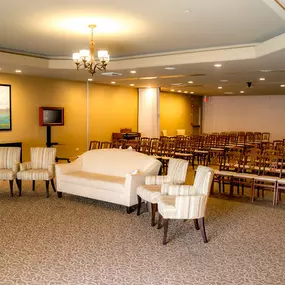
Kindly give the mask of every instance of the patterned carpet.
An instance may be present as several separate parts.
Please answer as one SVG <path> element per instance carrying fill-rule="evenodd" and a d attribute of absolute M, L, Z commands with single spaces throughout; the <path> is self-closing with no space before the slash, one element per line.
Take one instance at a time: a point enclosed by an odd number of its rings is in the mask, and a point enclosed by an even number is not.
<path fill-rule="evenodd" d="M 285 207 L 281 205 L 277 207 L 270 206 L 270 202 L 252 204 L 245 201 L 211 198 L 208 205 L 208 214 L 206 220 L 206 229 L 209 240 L 208 244 L 203 244 L 200 231 L 196 231 L 192 221 L 171 221 L 169 227 L 169 244 L 162 246 L 163 231 L 150 227 L 149 213 L 145 212 L 138 218 L 135 212 L 128 216 L 124 207 L 107 203 L 66 195 L 59 200 L 54 192 L 49 199 L 45 198 L 44 184 L 38 184 L 36 191 L 32 193 L 30 184 L 24 183 L 23 197 L 9 198 L 8 182 L 0 182 L 0 285 L 20 284 L 39 285 L 46 284 L 55 285 L 68 284 L 74 285 L 83 284 L 101 285 L 122 284 L 157 284 L 170 285 L 187 284 L 203 285 L 240 284 L 253 285 L 285 284 Z"/>

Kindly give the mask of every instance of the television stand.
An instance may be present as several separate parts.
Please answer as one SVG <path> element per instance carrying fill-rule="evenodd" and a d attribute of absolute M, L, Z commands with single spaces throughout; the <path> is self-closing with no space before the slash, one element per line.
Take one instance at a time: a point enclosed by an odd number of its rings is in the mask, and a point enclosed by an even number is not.
<path fill-rule="evenodd" d="M 46 146 L 48 147 L 52 147 L 54 145 L 58 145 L 58 142 L 51 142 L 51 126 L 46 126 Z"/>

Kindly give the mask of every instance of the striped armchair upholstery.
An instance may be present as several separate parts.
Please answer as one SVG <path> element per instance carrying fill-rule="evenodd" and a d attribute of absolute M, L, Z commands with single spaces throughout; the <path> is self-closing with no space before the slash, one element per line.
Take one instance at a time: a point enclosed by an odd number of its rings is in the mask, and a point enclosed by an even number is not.
<path fill-rule="evenodd" d="M 162 185 L 166 183 L 169 184 L 184 184 L 186 179 L 187 171 L 189 161 L 181 159 L 170 158 L 168 168 L 168 174 L 164 176 L 147 176 L 145 179 L 145 185 L 142 185 L 137 188 L 138 204 L 138 215 L 140 214 L 141 200 L 152 203 L 152 220 L 151 225 L 154 226 L 155 222 L 155 213 L 157 210 L 157 205 L 161 192 Z"/>
<path fill-rule="evenodd" d="M 197 170 L 193 186 L 187 185 L 169 185 L 167 184 L 163 185 L 162 190 L 163 194 L 160 198 L 158 202 L 158 210 L 160 215 L 159 226 L 162 217 L 164 221 L 165 233 L 163 245 L 166 243 L 166 238 L 168 223 L 168 219 L 194 219 L 196 229 L 199 229 L 199 223 L 200 225 L 204 242 L 208 242 L 207 241 L 204 224 L 204 219 L 207 202 L 213 180 L 214 170 L 208 167 L 203 166 L 199 166 Z"/>
<path fill-rule="evenodd" d="M 55 176 L 55 168 L 56 148 L 48 148 L 34 147 L 30 149 L 31 161 L 29 162 L 25 162 L 20 164 L 20 170 L 17 174 L 17 178 L 19 181 L 24 180 L 33 180 L 33 192 L 35 189 L 35 180 L 46 180 L 46 196 L 49 197 L 49 182 L 51 179 L 51 183 L 55 192 L 55 188 L 53 179 Z M 21 183 L 19 183 L 20 187 L 21 189 Z"/>
<path fill-rule="evenodd" d="M 16 177 L 17 173 L 19 170 L 20 160 L 21 148 L 17 147 L 0 147 L 0 180 L 9 180 L 10 186 L 10 193 L 12 198 L 13 196 L 13 181 Z"/>

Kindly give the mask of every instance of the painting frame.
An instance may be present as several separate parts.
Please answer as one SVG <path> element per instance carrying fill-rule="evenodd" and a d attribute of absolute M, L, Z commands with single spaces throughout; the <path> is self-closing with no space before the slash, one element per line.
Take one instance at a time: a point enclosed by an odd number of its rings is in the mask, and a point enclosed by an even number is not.
<path fill-rule="evenodd" d="M 0 131 L 11 131 L 12 129 L 12 122 L 11 93 L 11 85 L 7 84 L 0 84 Z"/>

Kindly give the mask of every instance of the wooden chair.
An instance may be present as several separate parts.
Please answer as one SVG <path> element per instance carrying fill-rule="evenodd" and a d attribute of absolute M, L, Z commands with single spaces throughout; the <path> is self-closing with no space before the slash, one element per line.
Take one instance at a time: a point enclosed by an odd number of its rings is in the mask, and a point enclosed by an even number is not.
<path fill-rule="evenodd" d="M 90 140 L 89 149 L 89 150 L 96 149 L 100 149 L 100 146 L 101 142 L 100 141 L 92 140 L 91 142 Z"/>
<path fill-rule="evenodd" d="M 111 142 L 103 141 L 105 142 L 101 142 L 100 147 L 102 149 L 107 149 L 112 148 L 112 142 Z"/>

